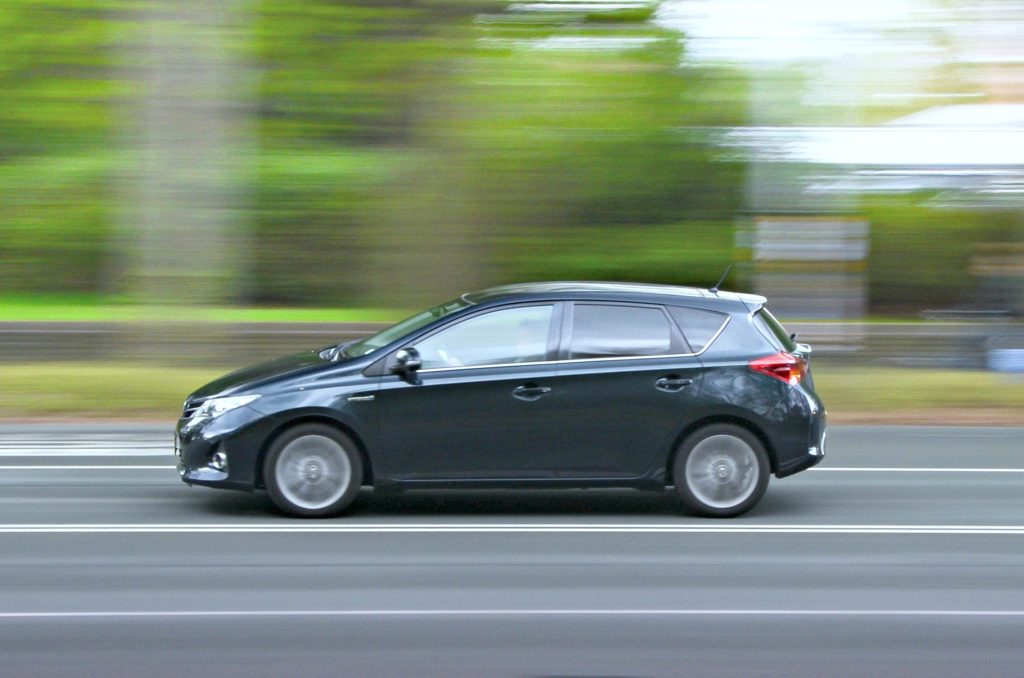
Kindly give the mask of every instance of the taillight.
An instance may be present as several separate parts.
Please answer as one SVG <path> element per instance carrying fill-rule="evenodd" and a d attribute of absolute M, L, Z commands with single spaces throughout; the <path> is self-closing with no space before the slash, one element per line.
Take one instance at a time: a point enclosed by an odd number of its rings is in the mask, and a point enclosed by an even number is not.
<path fill-rule="evenodd" d="M 805 360 L 789 353 L 781 352 L 776 354 L 752 360 L 748 365 L 755 371 L 773 377 L 791 385 L 796 385 L 805 377 L 807 364 Z"/>

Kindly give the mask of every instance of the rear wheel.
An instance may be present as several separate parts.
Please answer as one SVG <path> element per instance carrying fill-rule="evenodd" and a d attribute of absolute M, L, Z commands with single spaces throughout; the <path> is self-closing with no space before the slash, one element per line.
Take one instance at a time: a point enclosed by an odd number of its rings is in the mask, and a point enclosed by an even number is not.
<path fill-rule="evenodd" d="M 318 517 L 334 515 L 344 510 L 355 498 L 362 484 L 363 468 L 358 449 L 349 437 L 326 424 L 304 424 L 286 431 L 273 442 L 264 460 L 264 477 L 267 491 L 276 506 L 287 513 L 304 517 Z"/>
<path fill-rule="evenodd" d="M 676 491 L 682 501 L 690 510 L 699 515 L 715 517 L 733 517 L 748 511 L 760 501 L 768 485 L 770 466 L 764 447 L 757 437 L 744 428 L 729 424 L 715 424 L 700 429 L 687 437 L 677 450 L 673 473 Z"/>

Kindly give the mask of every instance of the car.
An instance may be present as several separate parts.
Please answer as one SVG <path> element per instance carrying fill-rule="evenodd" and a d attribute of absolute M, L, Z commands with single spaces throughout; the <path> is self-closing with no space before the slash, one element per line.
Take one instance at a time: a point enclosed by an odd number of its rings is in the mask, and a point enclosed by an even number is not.
<path fill-rule="evenodd" d="M 780 479 L 818 464 L 825 455 L 826 411 L 810 377 L 810 346 L 798 343 L 767 310 L 764 296 L 679 286 L 621 283 L 548 282 L 507 285 L 466 294 L 424 311 L 367 338 L 294 355 L 239 370 L 203 386 L 188 397 L 174 437 L 180 476 L 186 484 L 251 491 L 263 488 L 282 512 L 308 518 L 342 513 L 365 485 L 378 492 L 431 488 L 631 488 L 663 492 L 673 486 L 682 504 L 698 516 L 735 517 L 754 507 L 764 495 L 771 474 Z"/>

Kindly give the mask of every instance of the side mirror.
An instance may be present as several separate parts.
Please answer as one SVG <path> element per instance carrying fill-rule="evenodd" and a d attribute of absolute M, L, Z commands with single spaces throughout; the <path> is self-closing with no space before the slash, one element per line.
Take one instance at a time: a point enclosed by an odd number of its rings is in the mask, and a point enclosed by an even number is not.
<path fill-rule="evenodd" d="M 394 363 L 391 367 L 391 372 L 406 377 L 410 376 L 422 367 L 422 360 L 417 350 L 412 347 L 398 349 L 394 356 Z"/>

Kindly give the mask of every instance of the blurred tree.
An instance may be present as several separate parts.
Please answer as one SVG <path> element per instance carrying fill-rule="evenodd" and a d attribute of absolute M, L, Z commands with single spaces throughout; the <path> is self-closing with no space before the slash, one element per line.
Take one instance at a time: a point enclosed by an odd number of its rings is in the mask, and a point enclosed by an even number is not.
<path fill-rule="evenodd" d="M 451 87 L 450 60 L 467 48 L 472 18 L 480 6 L 458 2 L 422 3 L 406 0 L 343 5 L 329 0 L 262 0 L 256 28 L 258 62 L 261 68 L 260 105 L 260 159 L 256 198 L 255 300 L 274 303 L 404 305 L 416 304 L 416 288 L 437 288 L 438 280 L 474 279 L 481 263 L 467 251 L 437 248 L 442 238 L 428 237 L 386 206 L 409 204 L 419 188 L 423 151 L 417 142 L 422 102 L 432 92 L 446 92 Z M 438 207 L 419 205 L 421 218 Z"/>
<path fill-rule="evenodd" d="M 418 183 L 418 197 L 392 207 L 414 217 L 427 232 L 445 233 L 453 219 L 465 219 L 476 235 L 471 242 L 441 239 L 434 245 L 443 250 L 471 246 L 474 254 L 490 264 L 486 282 L 546 278 L 607 278 L 673 282 L 713 282 L 732 257 L 732 218 L 738 205 L 742 165 L 716 161 L 713 149 L 683 132 L 699 126 L 741 123 L 745 83 L 728 70 L 679 70 L 679 35 L 651 27 L 643 14 L 553 17 L 535 24 L 507 14 L 477 22 L 474 50 L 460 57 L 453 87 L 424 100 L 420 140 L 431 179 Z M 441 197 L 447 210 L 425 209 L 429 194 Z"/>
<path fill-rule="evenodd" d="M 45 292 L 94 291 L 102 286 L 102 262 L 109 249 L 115 203 L 109 199 L 111 171 L 119 158 L 113 147 L 111 99 L 124 93 L 124 86 L 112 76 L 109 47 L 114 28 L 109 11 L 113 3 L 60 0 L 9 0 L 0 5 L 0 195 L 0 290 L 11 292 Z"/>
<path fill-rule="evenodd" d="M 128 37 L 128 59 L 137 65 L 130 71 L 136 80 L 135 95 L 128 105 L 131 119 L 125 120 L 123 142 L 128 154 L 122 186 L 125 218 L 124 239 L 130 246 L 128 289 L 149 304 L 199 305 L 234 301 L 246 270 L 247 233 L 240 227 L 247 209 L 247 164 L 252 156 L 251 88 L 252 78 L 236 40 L 250 34 L 250 2 L 208 3 L 191 0 L 161 0 L 146 4 L 136 16 L 138 29 Z"/>
<path fill-rule="evenodd" d="M 651 5 L 601 11 L 588 4 L 531 12 L 527 3 L 450 0 L 249 0 L 214 4 L 191 0 L 5 0 L 0 12 L 0 293 L 81 292 L 103 296 L 142 288 L 151 299 L 315 305 L 413 305 L 480 285 L 517 279 L 606 278 L 710 284 L 731 259 L 735 213 L 741 208 L 744 167 L 701 139 L 701 128 L 745 124 L 750 84 L 733 69 L 679 65 L 686 38 L 650 25 Z M 873 223 L 869 289 L 873 311 L 903 311 L 942 305 L 964 285 L 972 241 L 1005 241 L 1003 219 L 968 210 L 937 213 L 921 205 L 927 195 L 894 200 L 867 198 L 864 207 Z M 889 293 L 895 280 L 905 293 L 897 300 Z"/>

